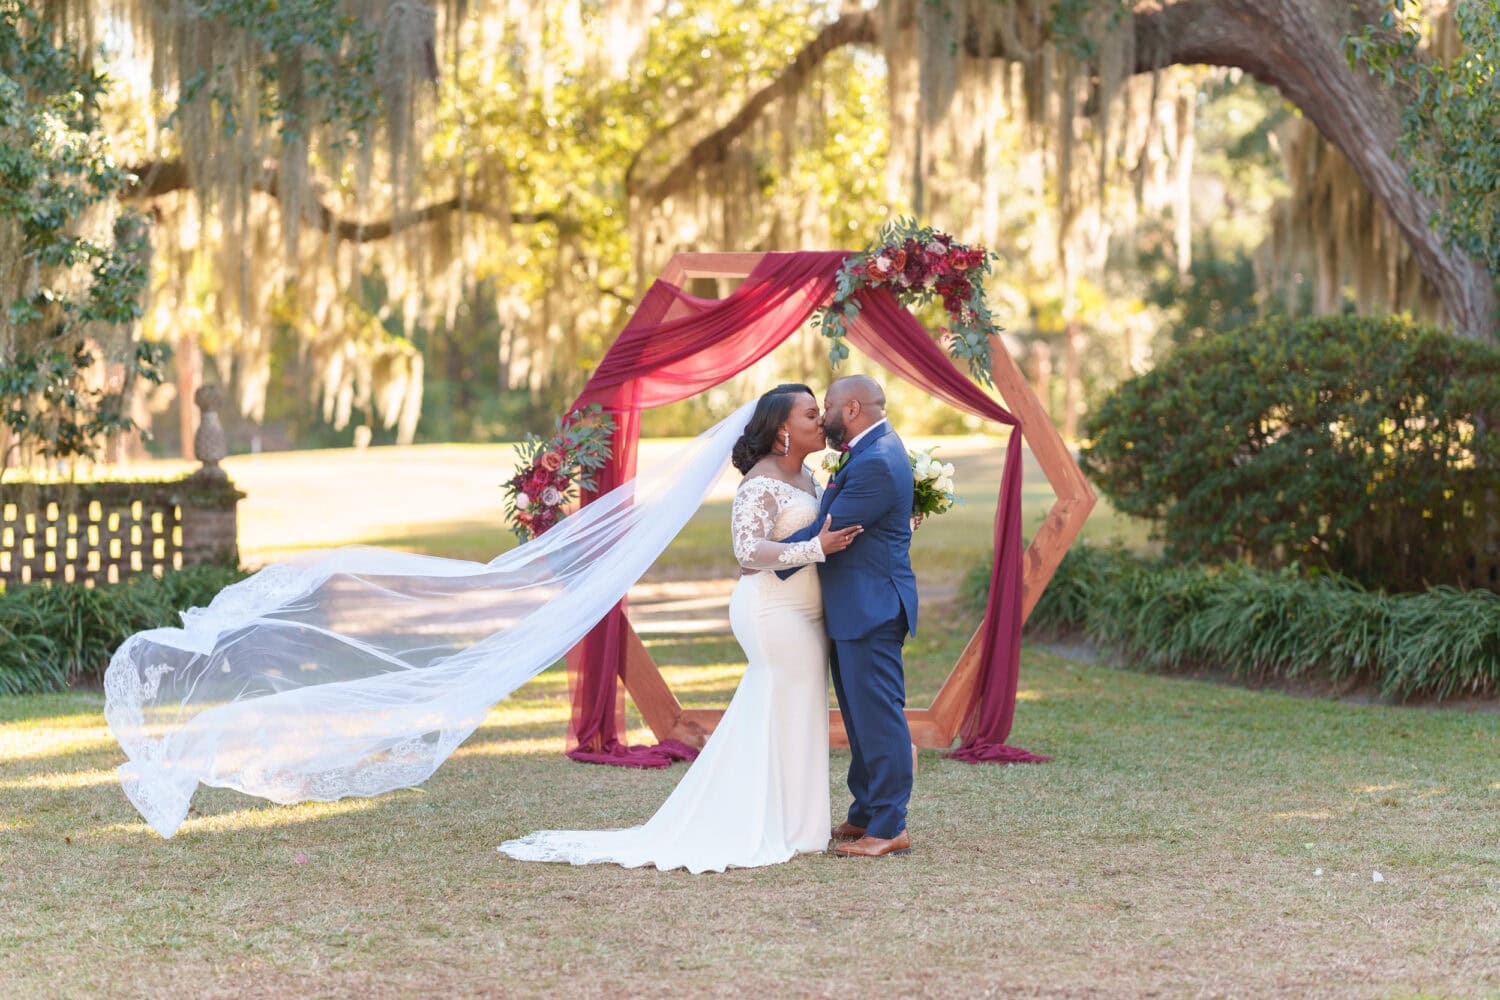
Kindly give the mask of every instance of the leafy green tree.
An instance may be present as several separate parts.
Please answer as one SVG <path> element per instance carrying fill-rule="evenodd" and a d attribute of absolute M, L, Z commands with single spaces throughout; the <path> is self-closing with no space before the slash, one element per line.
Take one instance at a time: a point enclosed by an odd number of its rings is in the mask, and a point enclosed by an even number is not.
<path fill-rule="evenodd" d="M 1459 52 L 1449 61 L 1423 55 L 1424 34 L 1420 0 L 1393 0 L 1380 22 L 1347 39 L 1346 46 L 1351 65 L 1362 64 L 1404 97 L 1399 144 L 1409 163 L 1411 179 L 1417 190 L 1437 200 L 1439 207 L 1433 222 L 1450 243 L 1482 263 L 1500 286 L 1500 76 L 1500 4 L 1489 2 L 1457 3 L 1454 9 L 1460 43 Z"/>
<path fill-rule="evenodd" d="M 130 178 L 113 163 L 99 125 L 99 101 L 107 85 L 71 48 L 53 44 L 50 31 L 33 12 L 12 0 L 0 0 L 0 298 L 0 411 L 5 437 L 0 437 L 0 475 L 22 454 L 57 459 L 94 456 L 109 434 L 132 428 L 133 421 L 121 411 L 122 386 L 110 386 L 99 372 L 100 362 L 116 356 L 125 362 L 125 381 L 137 377 L 159 382 L 163 352 L 159 346 L 130 339 L 147 278 L 145 219 L 132 212 L 110 213 L 116 196 Z"/>

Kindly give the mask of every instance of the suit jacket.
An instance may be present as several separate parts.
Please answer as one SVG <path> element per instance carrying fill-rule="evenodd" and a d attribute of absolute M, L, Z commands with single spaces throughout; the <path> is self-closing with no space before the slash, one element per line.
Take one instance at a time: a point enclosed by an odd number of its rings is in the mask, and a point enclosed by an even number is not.
<path fill-rule="evenodd" d="M 910 564 L 910 552 L 914 481 L 909 457 L 899 437 L 887 423 L 871 430 L 850 452 L 850 457 L 825 491 L 817 521 L 782 541 L 803 541 L 818 537 L 826 515 L 832 514 L 834 530 L 858 523 L 864 530 L 846 550 L 829 555 L 819 571 L 828 633 L 835 640 L 860 639 L 878 626 L 899 618 L 904 612 L 908 633 L 916 635 L 918 605 L 915 577 Z M 778 572 L 784 579 L 796 569 Z"/>

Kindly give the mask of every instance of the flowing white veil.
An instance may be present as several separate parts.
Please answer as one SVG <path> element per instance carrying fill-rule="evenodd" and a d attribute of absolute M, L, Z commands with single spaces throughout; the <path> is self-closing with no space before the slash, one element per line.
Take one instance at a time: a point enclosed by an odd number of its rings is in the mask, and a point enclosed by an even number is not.
<path fill-rule="evenodd" d="M 700 506 L 720 475 L 754 408 L 752 401 L 690 443 L 681 453 L 595 500 L 543 535 L 484 564 L 364 547 L 319 552 L 270 566 L 219 593 L 208 606 L 183 613 L 183 627 L 138 632 L 116 650 L 105 676 L 107 722 L 129 759 L 117 769 L 125 792 L 147 822 L 165 838 L 176 833 L 198 783 L 227 787 L 282 803 L 372 795 L 423 782 L 480 723 L 490 707 L 565 655 L 644 573 Z"/>

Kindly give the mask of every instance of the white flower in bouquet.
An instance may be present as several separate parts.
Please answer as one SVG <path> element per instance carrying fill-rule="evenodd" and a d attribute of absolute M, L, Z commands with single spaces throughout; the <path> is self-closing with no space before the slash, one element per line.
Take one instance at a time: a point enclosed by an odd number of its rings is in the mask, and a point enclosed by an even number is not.
<path fill-rule="evenodd" d="M 958 501 L 953 480 L 954 468 L 952 464 L 939 461 L 933 455 L 934 449 L 909 452 L 915 483 L 913 509 L 914 518 L 920 519 L 949 510 Z"/>
<path fill-rule="evenodd" d="M 517 494 L 515 504 L 517 510 L 527 510 L 531 505 L 532 501 L 528 494 L 522 492 Z"/>
<path fill-rule="evenodd" d="M 542 496 L 542 503 L 549 507 L 554 507 L 559 506 L 562 502 L 562 494 L 555 487 L 549 486 L 544 489 Z"/>

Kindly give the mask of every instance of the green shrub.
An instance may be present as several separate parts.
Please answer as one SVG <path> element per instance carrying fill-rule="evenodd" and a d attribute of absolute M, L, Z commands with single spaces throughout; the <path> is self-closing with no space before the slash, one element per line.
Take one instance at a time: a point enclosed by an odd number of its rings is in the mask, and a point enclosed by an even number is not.
<path fill-rule="evenodd" d="M 1416 591 L 1438 582 L 1500 589 L 1500 350 L 1399 319 L 1334 316 L 1297 321 L 1275 318 L 1185 345 L 1152 371 L 1121 385 L 1090 417 L 1081 464 L 1119 510 L 1156 520 L 1167 557 L 1176 561 L 1247 561 L 1264 566 L 1300 565 L 1328 569 L 1374 587 Z"/>
<path fill-rule="evenodd" d="M 0 695 L 54 691 L 75 683 L 98 684 L 115 648 L 132 633 L 146 629 L 179 624 L 179 611 L 208 604 L 217 592 L 246 574 L 228 567 L 203 566 L 186 569 L 157 578 L 143 578 L 120 584 L 90 588 L 63 584 L 22 586 L 0 593 Z"/>
<path fill-rule="evenodd" d="M 1493 694 L 1500 690 L 1500 594 L 1484 589 L 1466 591 L 1440 585 L 1422 593 L 1389 594 L 1367 590 L 1335 574 L 1299 575 L 1295 569 L 1258 570 L 1240 563 L 1218 568 L 1147 562 L 1118 551 L 1075 546 L 1066 556 L 1027 622 L 1029 632 L 1049 634 L 1082 633 L 1142 668 L 1168 670 L 1208 667 L 1228 670 L 1235 676 L 1368 680 L 1386 696 Z M 964 587 L 965 600 L 974 608 L 983 608 L 988 591 L 988 564 L 972 568 Z"/>

